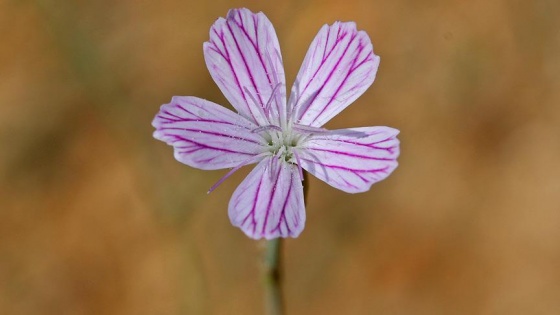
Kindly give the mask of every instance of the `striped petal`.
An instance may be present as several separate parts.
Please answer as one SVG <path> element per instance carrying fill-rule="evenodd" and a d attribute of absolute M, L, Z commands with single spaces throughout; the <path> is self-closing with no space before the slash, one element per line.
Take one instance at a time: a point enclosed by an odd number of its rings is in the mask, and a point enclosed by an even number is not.
<path fill-rule="evenodd" d="M 305 209 L 303 197 L 303 187 L 297 167 L 292 164 L 287 163 L 277 157 L 270 157 L 261 161 L 235 191 L 229 203 L 229 216 L 233 225 L 242 229 L 245 234 L 252 238 L 257 239 L 263 238 L 270 239 L 281 237 L 297 237 L 304 228 L 305 218 Z"/>
<path fill-rule="evenodd" d="M 305 170 L 334 187 L 349 193 L 366 192 L 374 183 L 384 179 L 397 167 L 397 158 L 399 154 L 399 142 L 396 137 L 399 131 L 388 127 L 365 127 L 330 131 L 329 133 L 311 136 L 297 151 L 301 165 Z"/>
<path fill-rule="evenodd" d="M 373 53 L 373 47 L 367 34 L 363 31 L 357 31 L 355 23 L 351 22 L 337 22 L 330 26 L 323 26 L 310 46 L 292 89 L 290 99 L 290 108 L 294 108 L 295 114 L 295 123 L 317 127 L 321 127 L 365 92 L 374 81 L 379 64 L 380 58 Z"/>
<path fill-rule="evenodd" d="M 232 106 L 243 116 L 262 126 L 277 122 L 280 118 L 285 117 L 285 100 L 286 96 L 284 71 L 280 49 L 274 28 L 266 16 L 261 12 L 256 14 L 246 9 L 234 9 L 229 11 L 226 19 L 220 17 L 211 28 L 209 41 L 204 43 L 204 54 L 207 66 L 212 77 Z"/>
<path fill-rule="evenodd" d="M 175 158 L 179 161 L 193 167 L 207 170 L 220 169 L 234 167 L 252 158 L 256 155 L 263 152 L 264 139 L 251 131 L 258 127 L 254 123 L 223 107 L 209 101 L 194 97 L 173 97 L 171 102 L 162 106 L 151 124 L 155 127 L 154 137 L 174 147 Z"/>

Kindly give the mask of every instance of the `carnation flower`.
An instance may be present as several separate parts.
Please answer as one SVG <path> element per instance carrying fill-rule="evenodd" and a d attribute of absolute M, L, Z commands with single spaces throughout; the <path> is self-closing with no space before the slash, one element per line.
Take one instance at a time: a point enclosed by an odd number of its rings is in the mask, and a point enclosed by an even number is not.
<path fill-rule="evenodd" d="M 204 170 L 231 169 L 210 191 L 242 166 L 257 163 L 255 167 L 235 191 L 229 203 L 228 211 L 231 222 L 251 238 L 297 237 L 303 230 L 306 218 L 302 183 L 304 170 L 336 188 L 351 193 L 368 191 L 372 184 L 386 178 L 397 166 L 399 151 L 398 130 L 383 126 L 328 130 L 322 126 L 339 113 L 365 92 L 375 79 L 380 59 L 373 51 L 373 47 L 367 34 L 357 30 L 354 22 L 336 22 L 322 27 L 311 44 L 288 98 L 286 88 L 283 63 L 277 36 L 271 23 L 263 13 L 253 13 L 247 9 L 231 9 L 226 18 L 219 18 L 210 29 L 210 41 L 204 43 L 204 56 L 211 76 L 237 113 L 207 100 L 189 96 L 174 96 L 170 103 L 163 105 L 152 123 L 155 128 L 154 137 L 174 147 L 175 159 L 189 166 Z"/>

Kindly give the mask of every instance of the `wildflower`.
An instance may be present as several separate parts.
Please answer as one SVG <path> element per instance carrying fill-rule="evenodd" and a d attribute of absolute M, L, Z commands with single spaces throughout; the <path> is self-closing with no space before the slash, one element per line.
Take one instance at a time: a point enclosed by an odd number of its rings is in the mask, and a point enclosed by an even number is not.
<path fill-rule="evenodd" d="M 278 41 L 273 25 L 262 12 L 256 14 L 246 9 L 229 10 L 226 18 L 219 18 L 210 29 L 210 41 L 204 43 L 204 55 L 210 74 L 237 113 L 209 101 L 194 97 L 173 97 L 170 103 L 163 105 L 152 123 L 155 128 L 154 137 L 174 147 L 175 159 L 192 167 L 207 170 L 232 168 L 210 191 L 242 166 L 257 163 L 255 167 L 235 191 L 229 203 L 228 211 L 231 222 L 251 238 L 297 237 L 303 229 L 306 217 L 302 182 L 304 170 L 338 189 L 351 193 L 366 192 L 372 184 L 385 178 L 396 168 L 399 151 L 398 130 L 387 127 L 365 127 L 327 131 L 322 126 L 358 98 L 374 82 L 380 58 L 373 53 L 373 47 L 367 34 L 357 30 L 354 22 L 339 22 L 323 26 L 311 44 L 291 91 L 291 96 L 287 98 L 283 64 Z"/>

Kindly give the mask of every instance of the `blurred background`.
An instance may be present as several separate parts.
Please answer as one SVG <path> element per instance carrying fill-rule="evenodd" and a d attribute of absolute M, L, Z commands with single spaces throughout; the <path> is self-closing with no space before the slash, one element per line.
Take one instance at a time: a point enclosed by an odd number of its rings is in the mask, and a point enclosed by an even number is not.
<path fill-rule="evenodd" d="M 289 86 L 293 81 L 311 40 L 323 23 L 352 20 L 369 34 L 382 61 L 375 84 L 364 95 L 329 124 L 329 128 L 386 125 L 401 129 L 402 150 L 399 167 L 393 175 L 364 194 L 348 195 L 311 178 L 306 227 L 300 238 L 287 240 L 284 247 L 285 289 L 287 314 L 560 314 L 560 2 L 553 0 L 412 1 L 408 0 L 282 1 L 138 1 L 2 0 L 0 8 L 0 314 L 261 314 L 263 309 L 259 270 L 262 244 L 251 240 L 228 223 L 227 201 L 251 167 L 239 171 L 209 196 L 206 192 L 226 171 L 198 171 L 173 160 L 172 148 L 152 138 L 151 120 L 161 105 L 176 95 L 192 95 L 227 104 L 206 70 L 201 47 L 214 20 L 236 6 L 265 12 L 274 24 L 280 40 Z"/>

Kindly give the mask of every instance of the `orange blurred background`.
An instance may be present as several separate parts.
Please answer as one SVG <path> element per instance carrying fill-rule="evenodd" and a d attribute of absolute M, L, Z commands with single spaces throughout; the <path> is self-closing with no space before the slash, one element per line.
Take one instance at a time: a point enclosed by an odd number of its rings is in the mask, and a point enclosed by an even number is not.
<path fill-rule="evenodd" d="M 210 195 L 205 193 L 226 171 L 198 171 L 174 161 L 172 148 L 152 138 L 151 120 L 161 105 L 176 95 L 192 95 L 227 104 L 205 68 L 202 47 L 212 23 L 230 8 L 243 6 L 266 13 L 275 26 L 283 51 L 288 83 L 292 82 L 312 38 L 323 24 L 339 20 L 353 20 L 370 35 L 381 63 L 376 82 L 366 94 L 326 126 L 330 128 L 382 125 L 400 128 L 402 147 L 399 167 L 393 175 L 364 194 L 348 195 L 312 178 L 308 199 L 306 228 L 300 237 L 284 242 L 286 307 L 289 314 L 560 314 L 560 2 L 552 0 L 436 1 L 379 0 L 311 1 L 151 1 L 2 1 L 0 5 L 0 314 L 261 314 L 263 297 L 259 275 L 260 245 L 229 224 L 227 201 L 250 167 L 235 174 Z"/>

